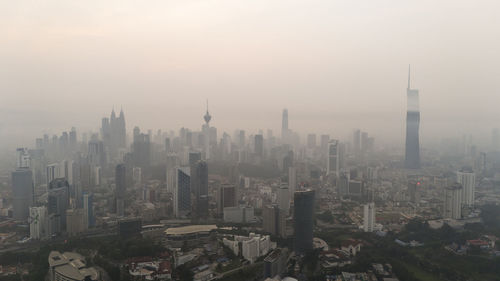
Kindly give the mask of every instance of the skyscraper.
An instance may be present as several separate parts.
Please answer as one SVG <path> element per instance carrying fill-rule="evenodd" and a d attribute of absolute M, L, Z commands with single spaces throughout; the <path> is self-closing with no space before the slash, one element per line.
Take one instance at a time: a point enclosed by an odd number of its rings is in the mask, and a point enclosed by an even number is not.
<path fill-rule="evenodd" d="M 457 182 L 461 184 L 463 188 L 462 189 L 462 204 L 469 206 L 473 206 L 474 205 L 475 195 L 475 174 L 471 168 L 467 167 L 468 168 L 464 168 L 459 171 L 457 171 Z"/>
<path fill-rule="evenodd" d="M 95 220 L 93 206 L 93 194 L 91 193 L 84 193 L 83 198 L 84 219 L 84 222 L 85 228 L 91 227 L 95 226 Z"/>
<path fill-rule="evenodd" d="M 419 125 L 420 121 L 419 102 L 419 91 L 416 89 L 410 89 L 410 70 L 409 68 L 408 75 L 407 102 L 407 111 L 406 134 L 406 139 L 405 162 L 405 168 L 410 169 L 420 169 L 420 160 L 419 137 Z"/>
<path fill-rule="evenodd" d="M 32 206 L 34 193 L 33 186 L 33 178 L 32 171 L 26 168 L 20 168 L 13 172 L 12 173 L 12 188 L 13 210 L 13 215 L 14 219 L 19 220 L 24 220 L 28 219 L 29 215 L 29 207 Z"/>
<path fill-rule="evenodd" d="M 30 207 L 29 212 L 30 210 L 30 217 L 29 221 L 30 225 L 30 238 L 38 240 L 42 240 L 43 239 L 48 238 L 48 214 L 47 209 L 44 205 L 39 207 Z"/>
<path fill-rule="evenodd" d="M 278 205 L 280 209 L 284 211 L 284 213 L 288 215 L 290 208 L 290 193 L 287 185 L 286 184 L 282 184 L 277 190 L 277 195 Z"/>
<path fill-rule="evenodd" d="M 374 231 L 375 219 L 375 205 L 372 201 L 371 203 L 365 204 L 364 207 L 364 211 L 363 228 L 365 232 L 372 232 Z"/>
<path fill-rule="evenodd" d="M 191 201 L 190 180 L 191 182 L 190 167 L 178 167 L 176 175 L 176 187 L 173 194 L 173 205 L 174 213 L 175 217 L 183 217 L 188 215 L 191 211 Z"/>
<path fill-rule="evenodd" d="M 190 180 L 191 188 L 191 193 L 194 198 L 194 206 L 192 206 L 193 213 L 193 217 L 199 218 L 203 218 L 207 217 L 208 213 L 208 166 L 206 162 L 199 160 L 191 166 L 191 182 Z"/>
<path fill-rule="evenodd" d="M 125 207 L 124 205 L 126 188 L 126 167 L 124 164 L 120 164 L 116 166 L 115 175 L 115 210 L 117 215 L 119 216 L 123 216 Z"/>
<path fill-rule="evenodd" d="M 305 191 L 296 191 L 294 195 L 294 224 L 295 244 L 295 252 L 299 254 L 303 254 L 307 251 L 312 249 L 313 245 L 313 224 L 314 208 L 315 192 L 312 190 L 307 190 Z"/>
<path fill-rule="evenodd" d="M 141 167 L 143 174 L 149 174 L 149 170 L 151 165 L 151 143 L 149 134 L 140 133 L 140 129 L 137 127 L 134 128 L 133 151 L 132 150 L 134 166 Z"/>
<path fill-rule="evenodd" d="M 333 174 L 337 176 L 339 175 L 340 163 L 339 164 L 340 159 L 339 154 L 339 144 L 338 140 L 330 140 L 329 144 L 328 145 L 328 149 L 327 170 L 327 175 Z"/>
<path fill-rule="evenodd" d="M 264 144 L 263 135 L 259 134 L 258 134 L 254 136 L 254 153 L 258 156 L 262 157 L 264 153 Z"/>
<path fill-rule="evenodd" d="M 48 204 L 49 224 L 50 234 L 54 234 L 59 233 L 66 230 L 66 211 L 69 207 L 69 183 L 63 178 L 57 178 L 52 181 L 49 185 L 48 196 Z"/>
<path fill-rule="evenodd" d="M 282 123 L 281 134 L 282 142 L 285 142 L 285 144 L 288 140 L 289 133 L 288 120 L 288 110 L 285 108 L 282 113 Z"/>
<path fill-rule="evenodd" d="M 224 208 L 229 207 L 235 207 L 237 204 L 237 193 L 236 186 L 233 184 L 221 184 L 218 189 L 217 198 L 217 205 L 218 213 L 222 215 Z"/>
<path fill-rule="evenodd" d="M 283 210 L 281 210 L 276 204 L 271 206 L 265 206 L 263 209 L 263 231 L 281 237 L 286 237 L 286 216 Z"/>

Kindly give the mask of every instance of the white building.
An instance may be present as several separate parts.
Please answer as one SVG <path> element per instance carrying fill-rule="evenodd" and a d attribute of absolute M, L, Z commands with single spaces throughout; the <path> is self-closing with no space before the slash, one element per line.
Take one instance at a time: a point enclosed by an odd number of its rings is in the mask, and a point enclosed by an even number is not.
<path fill-rule="evenodd" d="M 231 249 L 235 255 L 240 255 L 252 263 L 260 257 L 265 255 L 269 252 L 276 247 L 275 243 L 272 243 L 269 235 L 261 235 L 253 233 L 250 233 L 248 237 L 244 236 L 233 236 L 233 240 L 224 238 L 222 243 Z M 239 250 L 241 244 L 241 254 Z"/>
<path fill-rule="evenodd" d="M 43 239 L 48 238 L 49 233 L 48 232 L 48 212 L 45 206 L 39 207 L 30 207 L 29 214 L 30 212 L 29 222 L 30 220 L 30 238 L 40 240 Z"/>
<path fill-rule="evenodd" d="M 474 205 L 475 195 L 474 197 L 475 189 L 475 173 L 471 170 L 473 169 L 463 169 L 457 172 L 457 182 L 461 184 L 462 186 L 462 204 L 469 206 L 470 206 Z"/>
<path fill-rule="evenodd" d="M 373 202 L 364 205 L 364 213 L 363 228 L 365 232 L 372 232 L 374 231 L 375 221 L 375 205 Z"/>
<path fill-rule="evenodd" d="M 451 186 L 445 188 L 445 197 L 444 201 L 443 218 L 461 219 L 462 201 L 462 184 L 456 183 Z"/>

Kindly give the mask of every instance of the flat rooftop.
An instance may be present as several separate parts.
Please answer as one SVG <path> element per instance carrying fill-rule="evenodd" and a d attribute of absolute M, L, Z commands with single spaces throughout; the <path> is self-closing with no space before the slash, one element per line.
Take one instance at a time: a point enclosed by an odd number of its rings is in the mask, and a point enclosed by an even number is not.
<path fill-rule="evenodd" d="M 209 232 L 217 229 L 217 225 L 190 225 L 188 226 L 177 227 L 169 228 L 165 231 L 166 236 L 167 235 L 181 235 L 192 234 L 202 232 Z"/>

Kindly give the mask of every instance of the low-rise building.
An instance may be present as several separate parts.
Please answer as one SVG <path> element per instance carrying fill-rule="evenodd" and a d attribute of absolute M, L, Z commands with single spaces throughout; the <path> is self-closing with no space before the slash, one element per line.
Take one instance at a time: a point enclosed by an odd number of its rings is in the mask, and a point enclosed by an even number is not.
<path fill-rule="evenodd" d="M 86 267 L 85 258 L 78 253 L 70 252 L 65 252 L 62 254 L 57 251 L 51 251 L 48 258 L 49 268 L 49 277 L 51 281 L 96 281 L 100 280 L 100 274 L 95 268 L 91 267 Z"/>

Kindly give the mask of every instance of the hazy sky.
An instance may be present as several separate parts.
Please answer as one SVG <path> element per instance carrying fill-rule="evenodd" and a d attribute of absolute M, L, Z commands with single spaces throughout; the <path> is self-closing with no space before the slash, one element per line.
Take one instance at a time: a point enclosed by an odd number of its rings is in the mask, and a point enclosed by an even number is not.
<path fill-rule="evenodd" d="M 214 126 L 232 133 L 235 128 L 254 130 L 272 128 L 277 135 L 281 122 L 281 111 L 285 106 L 289 111 L 291 128 L 304 132 L 327 133 L 342 137 L 356 127 L 363 128 L 379 139 L 403 141 L 408 63 L 412 65 L 412 85 L 420 90 L 421 135 L 424 140 L 439 134 L 458 135 L 465 132 L 488 133 L 492 127 L 500 127 L 500 1 L 375 1 L 223 0 L 101 1 L 24 1 L 0 0 L 0 140 L 23 138 L 26 144 L 32 144 L 32 136 L 46 132 L 57 133 L 72 126 L 87 129 L 97 129 L 103 116 L 108 115 L 112 107 L 124 108 L 129 129 L 138 124 L 143 129 L 177 129 L 182 126 L 199 129 L 208 97 Z"/>

